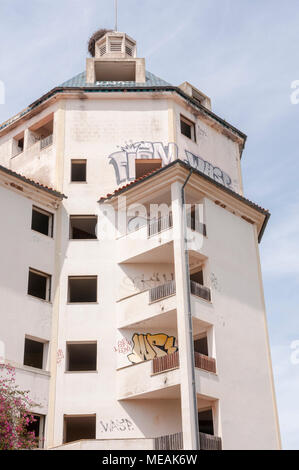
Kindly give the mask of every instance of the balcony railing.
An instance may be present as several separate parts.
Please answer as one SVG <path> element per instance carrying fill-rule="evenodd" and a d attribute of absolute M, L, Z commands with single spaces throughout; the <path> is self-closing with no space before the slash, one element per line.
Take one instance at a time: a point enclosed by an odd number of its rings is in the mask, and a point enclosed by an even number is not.
<path fill-rule="evenodd" d="M 194 281 L 190 281 L 191 294 L 195 295 L 208 301 L 211 301 L 211 292 L 209 288 L 198 283 Z"/>
<path fill-rule="evenodd" d="M 171 281 L 164 284 L 155 287 L 149 290 L 150 303 L 176 294 L 176 286 L 175 281 Z M 190 281 L 191 294 L 195 295 L 208 301 L 211 301 L 211 292 L 209 288 L 202 285 L 193 281 Z"/>
<path fill-rule="evenodd" d="M 171 435 L 164 436 L 155 438 L 155 450 L 183 450 L 183 433 L 182 432 Z M 215 450 L 219 451 L 222 450 L 222 441 L 219 437 L 199 432 L 200 450 Z"/>
<path fill-rule="evenodd" d="M 148 237 L 154 236 L 155 235 L 165 230 L 167 230 L 173 227 L 173 222 L 172 215 L 170 212 L 170 214 L 164 217 L 160 218 L 159 219 L 150 221 L 148 225 Z"/>
<path fill-rule="evenodd" d="M 152 369 L 154 374 L 157 373 L 165 372 L 172 369 L 179 367 L 179 350 L 177 352 L 167 355 L 153 359 L 153 367 Z M 197 352 L 194 353 L 195 359 L 195 367 L 209 372 L 216 373 L 216 360 L 213 358 L 204 355 Z"/>
<path fill-rule="evenodd" d="M 53 141 L 53 134 L 52 134 L 48 136 L 47 137 L 40 140 L 40 149 L 42 150 L 47 147 L 51 145 L 52 145 Z"/>
<path fill-rule="evenodd" d="M 198 221 L 192 217 L 191 218 L 187 216 L 187 227 L 194 231 L 195 231 L 203 235 L 204 236 L 206 236 L 207 233 L 206 228 L 206 224 L 204 224 Z"/>
<path fill-rule="evenodd" d="M 203 433 L 199 432 L 200 442 L 200 450 L 213 450 L 218 451 L 222 450 L 222 442 L 221 438 L 216 436 Z"/>
<path fill-rule="evenodd" d="M 213 358 L 204 355 L 197 352 L 194 353 L 195 361 L 195 367 L 201 369 L 205 370 L 209 372 L 216 373 L 216 360 Z"/>
<path fill-rule="evenodd" d="M 164 284 L 155 287 L 149 290 L 149 292 L 150 302 L 154 302 L 162 299 L 176 294 L 176 286 L 175 281 L 171 281 Z"/>
<path fill-rule="evenodd" d="M 160 357 L 153 359 L 153 374 L 158 373 L 169 370 L 180 367 L 179 366 L 179 355 L 178 351 L 172 354 Z"/>

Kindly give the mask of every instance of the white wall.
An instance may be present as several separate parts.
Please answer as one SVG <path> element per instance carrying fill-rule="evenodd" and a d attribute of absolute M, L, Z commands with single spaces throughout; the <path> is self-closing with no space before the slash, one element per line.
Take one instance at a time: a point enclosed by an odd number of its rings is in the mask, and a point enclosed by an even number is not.
<path fill-rule="evenodd" d="M 49 374 L 23 366 L 25 335 L 46 341 L 50 341 L 51 335 L 51 319 L 52 307 L 51 303 L 27 295 L 28 281 L 28 269 L 31 267 L 52 275 L 54 271 L 54 239 L 31 230 L 31 222 L 32 204 L 47 210 L 43 205 L 36 203 L 9 189 L 0 186 L 1 247 L 0 292 L 1 303 L 0 308 L 1 325 L 0 330 L 0 341 L 5 342 L 5 352 L 6 360 L 12 363 L 17 369 L 17 380 L 22 388 L 31 390 L 31 395 L 34 400 L 38 400 L 42 406 L 38 413 L 46 413 L 47 407 Z"/>

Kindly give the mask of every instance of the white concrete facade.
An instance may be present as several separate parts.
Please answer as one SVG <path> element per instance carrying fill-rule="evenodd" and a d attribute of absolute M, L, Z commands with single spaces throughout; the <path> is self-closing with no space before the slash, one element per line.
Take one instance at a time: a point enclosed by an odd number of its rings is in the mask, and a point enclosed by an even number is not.
<path fill-rule="evenodd" d="M 175 90 L 117 91 L 91 93 L 86 90 L 75 90 L 50 96 L 36 108 L 0 129 L 0 164 L 66 195 L 65 199 L 49 194 L 39 203 L 43 190 L 35 188 L 28 194 L 7 186 L 7 179 L 14 177 L 0 172 L 0 208 L 3 224 L 1 235 L 2 246 L 6 247 L 0 268 L 1 326 L 0 340 L 5 343 L 5 359 L 16 367 L 20 385 L 31 390 L 32 395 L 42 406 L 41 411 L 32 410 L 45 416 L 45 448 L 116 449 L 153 449 L 155 438 L 182 433 L 184 449 L 196 449 L 195 411 L 212 410 L 214 434 L 221 439 L 223 449 L 280 449 L 280 440 L 259 258 L 258 238 L 268 214 L 243 199 L 240 159 L 245 139 L 237 130 L 221 123 L 209 109 L 200 107 Z M 107 236 L 107 230 L 116 228 L 109 209 L 120 215 L 120 197 L 126 197 L 127 204 L 144 205 L 148 219 L 150 204 L 167 204 L 173 215 L 173 227 L 149 238 L 146 226 L 132 233 L 117 227 L 113 235 Z M 197 405 L 192 402 L 191 354 L 186 317 L 188 308 L 188 284 L 185 277 L 203 265 L 203 283 L 212 295 L 210 301 L 191 293 L 190 298 L 194 340 L 206 333 L 209 360 L 216 364 L 216 371 L 196 366 L 194 371 Z M 186 203 L 201 205 L 206 236 L 187 229 L 191 240 L 188 244 L 189 267 L 185 263 L 182 233 L 181 190 L 191 166 L 200 171 L 192 174 L 185 190 Z M 76 372 L 68 370 L 67 344 L 96 343 L 96 370 Z M 65 417 L 79 417 L 96 416 L 95 436 L 74 444 L 66 443 Z M 74 277 L 97 276 L 97 298 L 95 302 L 70 303 L 68 279 Z M 50 302 L 31 297 L 27 293 L 28 271 L 30 267 L 52 275 Z M 70 239 L 70 216 L 98 216 L 97 240 Z M 135 159 L 140 160 L 161 160 L 163 170 L 99 203 L 99 198 L 135 180 Z M 47 359 L 40 370 L 23 366 L 25 336 L 45 341 Z M 32 205 L 55 214 L 53 238 L 30 230 Z M 180 363 L 155 374 L 153 358 L 174 354 L 178 350 Z M 71 182 L 71 160 L 86 160 L 86 182 Z M 175 292 L 150 302 L 150 289 L 175 281 Z M 194 124 L 195 140 L 181 132 L 181 116 Z M 136 346 L 151 343 L 151 351 L 144 360 L 136 360 Z M 16 141 L 25 138 L 22 151 L 15 151 Z"/>

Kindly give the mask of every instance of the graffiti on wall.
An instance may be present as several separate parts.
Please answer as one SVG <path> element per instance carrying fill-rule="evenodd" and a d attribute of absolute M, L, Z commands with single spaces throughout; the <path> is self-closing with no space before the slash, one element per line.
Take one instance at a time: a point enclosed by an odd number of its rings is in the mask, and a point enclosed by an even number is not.
<path fill-rule="evenodd" d="M 162 283 L 166 283 L 174 280 L 174 273 L 166 274 L 154 273 L 146 278 L 144 274 L 134 277 L 125 277 L 123 281 L 123 286 L 133 288 L 141 291 L 150 289 Z"/>
<path fill-rule="evenodd" d="M 132 349 L 133 345 L 132 341 L 125 339 L 127 338 L 123 338 L 117 342 L 117 346 L 114 346 L 114 351 L 120 354 L 128 354 Z"/>
<path fill-rule="evenodd" d="M 175 160 L 179 158 L 178 153 L 178 146 L 174 142 L 164 146 L 162 142 L 143 141 L 134 143 L 121 147 L 120 151 L 113 153 L 109 156 L 110 160 L 109 162 L 114 168 L 116 179 L 118 185 L 125 182 L 135 180 L 135 159 L 158 159 L 162 161 L 162 168 Z M 185 156 L 184 161 L 221 184 L 229 188 L 232 188 L 232 181 L 229 175 L 227 174 L 219 168 L 206 161 L 199 156 L 194 154 L 187 150 L 185 150 Z"/>
<path fill-rule="evenodd" d="M 177 351 L 178 349 L 175 345 L 176 340 L 174 336 L 169 336 L 166 334 L 141 334 L 135 333 L 132 338 L 133 344 L 132 353 L 127 356 L 129 361 L 134 364 L 160 357 L 164 356 L 169 355 Z"/>
<path fill-rule="evenodd" d="M 100 420 L 99 425 L 100 423 L 100 432 L 112 432 L 117 431 L 119 432 L 130 431 L 134 430 L 134 425 L 129 419 L 123 418 L 120 419 L 112 419 L 108 421 L 106 421 Z"/>

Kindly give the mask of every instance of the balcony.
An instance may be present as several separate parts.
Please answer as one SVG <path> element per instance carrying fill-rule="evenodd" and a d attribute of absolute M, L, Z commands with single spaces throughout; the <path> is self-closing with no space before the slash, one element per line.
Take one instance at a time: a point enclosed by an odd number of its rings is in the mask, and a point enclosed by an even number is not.
<path fill-rule="evenodd" d="M 153 359 L 153 374 L 155 374 L 163 372 L 174 369 L 179 367 L 179 352 L 172 353 L 173 354 Z M 196 352 L 194 353 L 195 361 L 195 367 L 199 369 L 207 371 L 207 372 L 216 373 L 216 361 L 215 359 Z"/>
<path fill-rule="evenodd" d="M 176 433 L 176 434 L 155 438 L 155 450 L 183 450 L 183 433 Z M 214 450 L 218 451 L 222 450 L 222 441 L 220 437 L 215 436 L 207 434 L 200 432 L 199 434 L 200 446 L 200 450 Z"/>
<path fill-rule="evenodd" d="M 176 285 L 175 281 L 170 281 L 150 289 L 135 293 L 126 297 L 120 298 L 117 303 L 117 310 L 118 328 L 131 328 L 142 323 L 145 328 L 149 327 L 145 323 L 155 318 L 160 321 L 158 317 L 163 315 L 166 320 L 166 315 L 170 316 L 176 313 Z M 213 323 L 213 304 L 210 302 L 211 298 L 210 289 L 199 284 L 191 280 L 191 294 L 192 316 L 199 321 L 207 322 L 208 324 Z M 168 321 L 172 321 L 169 317 Z"/>
<path fill-rule="evenodd" d="M 168 216 L 160 218 L 156 220 L 153 220 L 148 223 L 148 237 L 150 237 L 160 233 L 165 230 L 167 230 L 173 227 L 173 221 L 171 212 Z"/>
<path fill-rule="evenodd" d="M 40 140 L 40 150 L 42 150 L 49 146 L 53 144 L 53 134 L 50 135 Z"/>

